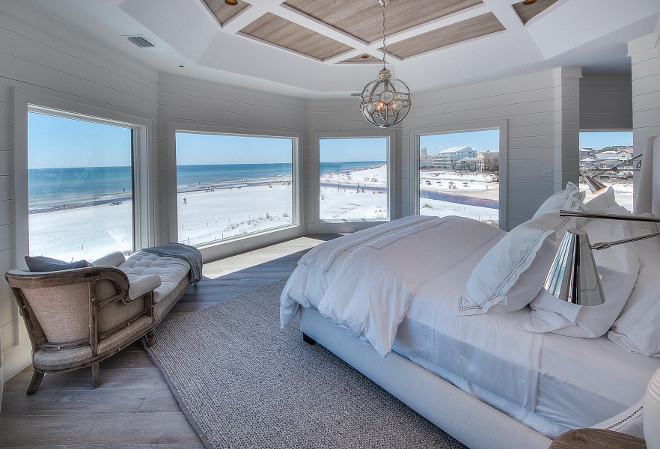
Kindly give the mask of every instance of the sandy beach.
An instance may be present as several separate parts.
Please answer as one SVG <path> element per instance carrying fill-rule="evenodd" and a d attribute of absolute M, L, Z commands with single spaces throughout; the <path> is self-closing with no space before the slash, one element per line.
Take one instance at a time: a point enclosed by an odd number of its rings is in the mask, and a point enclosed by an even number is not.
<path fill-rule="evenodd" d="M 197 187 L 193 189 L 185 188 L 177 195 L 178 225 L 178 242 L 195 245 L 211 243 L 293 224 L 292 198 L 294 193 L 290 180 L 279 177 Z M 91 260 L 117 250 L 130 254 L 132 247 L 131 200 L 118 204 L 106 203 L 30 214 L 30 253 L 68 260 L 86 259 Z M 388 218 L 387 201 L 386 165 L 325 175 L 321 178 L 320 197 L 320 215 L 322 220 L 382 220 Z M 421 215 L 460 215 L 496 223 L 499 211 L 491 206 L 473 205 L 469 203 L 482 200 L 496 204 L 499 193 L 498 184 L 478 174 L 464 176 L 448 172 L 431 171 L 422 173 L 420 188 L 422 194 Z M 77 223 L 95 223 L 81 228 Z"/>

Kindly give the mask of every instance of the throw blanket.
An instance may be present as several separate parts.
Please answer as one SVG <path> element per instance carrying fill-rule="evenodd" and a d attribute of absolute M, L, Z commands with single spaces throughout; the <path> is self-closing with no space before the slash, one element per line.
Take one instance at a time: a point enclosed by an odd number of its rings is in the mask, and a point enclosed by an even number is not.
<path fill-rule="evenodd" d="M 190 266 L 190 270 L 189 274 L 191 282 L 196 283 L 202 279 L 202 267 L 203 265 L 202 256 L 198 249 L 194 247 L 178 243 L 169 243 L 163 245 L 141 249 L 144 251 L 156 254 L 159 256 L 179 258 L 185 260 Z"/>
<path fill-rule="evenodd" d="M 336 322 L 354 335 L 367 340 L 382 357 L 389 354 L 399 325 L 408 311 L 411 301 L 418 289 L 457 264 L 494 238 L 501 237 L 502 231 L 489 225 L 465 218 L 454 216 L 421 220 L 406 220 L 407 226 L 400 227 L 400 223 L 393 223 L 386 232 L 374 231 L 371 239 L 354 238 L 363 242 L 356 246 L 342 238 L 322 244 L 333 250 L 321 249 L 307 253 L 318 260 L 302 260 L 297 270 L 309 270 L 311 265 L 323 269 L 329 262 L 340 260 L 334 255 L 342 250 L 350 252 L 338 268 L 338 272 L 323 294 L 317 308 L 320 313 Z M 290 290 L 285 288 L 281 300 L 282 326 L 291 318 L 291 301 L 308 307 L 307 297 L 289 296 Z M 289 282 L 295 283 L 293 274 Z"/>

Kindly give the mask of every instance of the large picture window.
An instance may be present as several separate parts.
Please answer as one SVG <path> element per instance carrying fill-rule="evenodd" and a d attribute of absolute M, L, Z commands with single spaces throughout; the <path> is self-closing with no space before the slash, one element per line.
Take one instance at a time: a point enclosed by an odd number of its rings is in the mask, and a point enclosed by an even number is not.
<path fill-rule="evenodd" d="M 631 211 L 633 210 L 633 172 L 641 165 L 640 160 L 633 160 L 633 132 L 618 132 L 604 131 L 602 132 L 580 132 L 579 136 L 580 152 L 580 190 L 588 193 L 584 201 L 588 201 L 594 196 L 585 181 L 585 175 L 592 175 L 600 182 L 606 186 L 611 186 L 614 190 L 616 202 L 620 205 Z"/>
<path fill-rule="evenodd" d="M 130 127 L 118 126 L 88 117 L 80 117 L 70 114 L 49 113 L 36 107 L 28 112 L 28 238 L 30 255 L 44 255 L 66 260 L 83 259 L 92 260 L 113 251 L 121 251 L 127 254 L 134 250 L 133 169 L 133 131 Z"/>
<path fill-rule="evenodd" d="M 214 134 L 204 134 L 176 131 L 177 185 L 177 221 L 179 242 L 197 246 L 280 228 L 294 224 L 293 165 L 294 138 L 260 137 Z"/>
<path fill-rule="evenodd" d="M 388 142 L 387 138 L 323 138 L 319 140 L 320 160 L 320 190 L 319 215 L 321 220 L 331 221 L 335 220 L 350 221 L 389 220 L 388 197 L 388 179 L 387 158 Z"/>
<path fill-rule="evenodd" d="M 419 167 L 419 214 L 424 215 L 442 216 L 455 215 L 468 217 L 497 226 L 499 222 L 499 129 L 466 132 L 423 135 L 419 137 L 420 154 Z"/>

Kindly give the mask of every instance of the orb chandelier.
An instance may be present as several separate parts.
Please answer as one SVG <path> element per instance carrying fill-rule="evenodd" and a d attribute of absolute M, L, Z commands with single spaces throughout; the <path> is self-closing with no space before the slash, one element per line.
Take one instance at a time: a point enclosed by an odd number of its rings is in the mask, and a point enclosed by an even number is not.
<path fill-rule="evenodd" d="M 410 90 L 404 82 L 395 78 L 393 79 L 391 73 L 386 67 L 386 52 L 385 48 L 386 44 L 385 31 L 385 9 L 390 0 L 378 0 L 382 7 L 383 23 L 383 68 L 379 73 L 377 79 L 371 82 L 365 86 L 360 96 L 360 104 L 362 112 L 367 121 L 374 125 L 382 128 L 386 128 L 401 122 L 407 115 L 411 106 L 411 99 Z"/>

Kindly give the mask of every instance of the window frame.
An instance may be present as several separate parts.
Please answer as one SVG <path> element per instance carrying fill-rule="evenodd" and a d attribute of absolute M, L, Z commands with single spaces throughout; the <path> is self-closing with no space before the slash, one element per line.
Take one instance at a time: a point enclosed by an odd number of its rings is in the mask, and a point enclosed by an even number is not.
<path fill-rule="evenodd" d="M 17 88 L 14 88 L 14 168 L 15 266 L 25 267 L 23 256 L 29 252 L 28 193 L 28 113 L 32 112 L 51 115 L 59 117 L 115 126 L 131 129 L 132 151 L 133 189 L 133 250 L 154 245 L 152 209 L 149 205 L 151 186 L 151 177 L 148 163 L 150 159 L 150 137 L 153 127 L 152 121 L 143 117 L 94 106 L 88 104 L 45 95 Z"/>
<path fill-rule="evenodd" d="M 507 138 L 508 120 L 492 120 L 490 121 L 474 121 L 443 126 L 430 126 L 411 129 L 409 136 L 410 140 L 409 165 L 410 169 L 409 202 L 409 215 L 418 215 L 420 210 L 420 158 L 421 146 L 420 137 L 425 136 L 474 132 L 499 129 L 499 181 L 499 229 L 508 230 L 507 217 L 507 167 L 508 163 L 507 150 Z"/>
<path fill-rule="evenodd" d="M 177 190 L 176 137 L 177 133 L 220 135 L 244 137 L 291 139 L 292 143 L 292 223 L 263 231 L 241 236 L 226 239 L 216 242 L 209 242 L 197 247 L 203 255 L 204 260 L 215 260 L 228 255 L 267 245 L 285 239 L 299 236 L 302 223 L 301 200 L 300 145 L 303 136 L 272 129 L 260 129 L 260 133 L 256 133 L 233 127 L 214 125 L 192 124 L 188 122 L 168 121 L 167 128 L 169 147 L 170 162 L 168 178 L 175 181 L 168 183 L 169 201 L 169 241 L 178 241 L 178 213 Z"/>
<path fill-rule="evenodd" d="M 313 190 L 314 199 L 313 201 L 314 219 L 319 228 L 313 232 L 352 232 L 378 224 L 393 220 L 395 216 L 395 194 L 394 189 L 395 173 L 395 156 L 394 151 L 395 129 L 387 129 L 380 132 L 351 131 L 321 132 L 314 133 L 312 150 L 315 157 L 313 168 L 308 174 L 314 179 Z M 383 220 L 376 219 L 366 220 L 362 219 L 352 220 L 321 220 L 320 215 L 320 140 L 325 139 L 367 139 L 370 138 L 386 138 L 387 188 L 387 204 L 388 210 L 387 219 Z"/>

